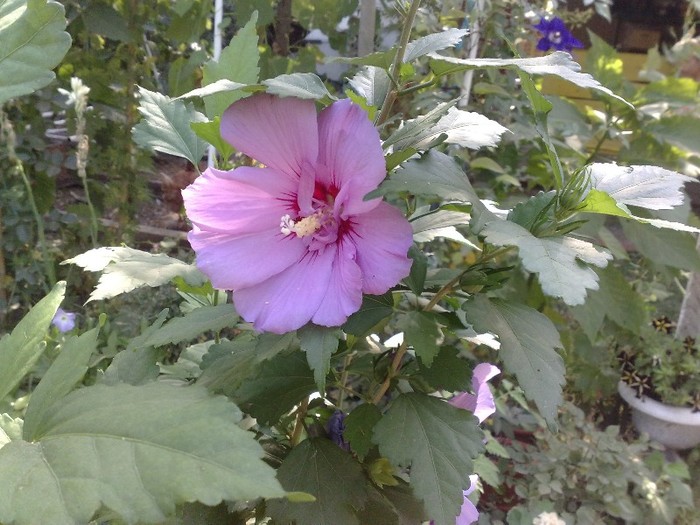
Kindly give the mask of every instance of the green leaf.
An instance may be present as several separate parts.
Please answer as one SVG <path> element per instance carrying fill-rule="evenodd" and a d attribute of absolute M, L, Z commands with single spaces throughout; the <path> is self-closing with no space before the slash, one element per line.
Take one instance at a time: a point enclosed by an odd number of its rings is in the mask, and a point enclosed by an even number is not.
<path fill-rule="evenodd" d="M 583 200 L 579 209 L 582 212 L 595 213 L 621 217 L 626 218 L 633 218 L 624 205 L 621 208 L 616 200 L 605 192 L 595 189 L 590 189 Z"/>
<path fill-rule="evenodd" d="M 476 418 L 468 411 L 453 407 L 443 400 L 417 393 L 401 394 L 392 404 L 382 419 L 375 427 L 373 442 L 377 444 L 381 455 L 387 458 L 397 467 L 411 467 L 410 473 L 413 492 L 424 501 L 427 515 L 438 525 L 453 525 L 463 503 L 463 491 L 469 486 L 468 477 L 473 471 L 473 460 L 483 449 L 483 435 L 478 427 Z"/>
<path fill-rule="evenodd" d="M 370 330 L 393 313 L 394 309 L 393 297 L 390 291 L 380 296 L 367 295 L 363 296 L 362 304 L 359 311 L 351 315 L 343 326 L 345 332 L 359 337 L 364 335 Z"/>
<path fill-rule="evenodd" d="M 359 464 L 349 454 L 327 439 L 315 438 L 305 440 L 291 451 L 278 470 L 278 479 L 286 491 L 311 493 L 317 500 L 313 503 L 292 503 L 287 500 L 278 500 L 269 502 L 268 509 L 273 519 L 281 524 L 293 522 L 297 525 L 361 525 L 355 513 L 357 509 L 363 508 L 368 498 L 368 482 Z"/>
<path fill-rule="evenodd" d="M 336 100 L 336 98 L 329 92 L 321 79 L 316 75 L 312 73 L 294 73 L 276 76 L 275 78 L 267 79 L 262 82 L 267 88 L 268 93 L 282 97 L 294 97 L 302 99 L 327 100 Z"/>
<path fill-rule="evenodd" d="M 583 263 L 604 267 L 612 257 L 609 253 L 585 241 L 571 237 L 538 238 L 521 226 L 513 222 L 501 220 L 494 220 L 486 224 L 481 233 L 489 243 L 499 246 L 517 246 L 524 268 L 538 275 L 543 292 L 547 295 L 560 298 L 568 305 L 583 304 L 588 289 L 598 289 L 598 276 L 592 269 Z"/>
<path fill-rule="evenodd" d="M 185 98 L 200 97 L 205 97 L 221 93 L 233 92 L 241 90 L 245 88 L 249 88 L 248 84 L 244 84 L 224 78 L 215 81 L 202 87 L 191 90 L 173 99 L 177 100 Z"/>
<path fill-rule="evenodd" d="M 27 408 L 23 428 L 23 438 L 28 441 L 34 441 L 37 437 L 37 426 L 49 416 L 54 405 L 69 393 L 83 378 L 88 369 L 88 365 L 90 358 L 97 348 L 97 338 L 100 328 L 95 328 L 77 337 L 73 336 L 69 337 L 62 346 L 61 352 L 48 370 L 32 393 L 30 402 Z"/>
<path fill-rule="evenodd" d="M 482 169 L 491 171 L 496 173 L 503 174 L 507 173 L 505 169 L 498 163 L 494 160 L 488 157 L 476 157 L 478 158 L 471 159 L 469 163 L 470 170 Z"/>
<path fill-rule="evenodd" d="M 0 341 L 0 400 L 12 391 L 32 368 L 45 349 L 44 337 L 56 312 L 64 297 L 66 284 L 63 280 L 55 285 L 51 292 L 34 306 L 17 325 L 10 334 L 5 334 Z"/>
<path fill-rule="evenodd" d="M 385 69 L 373 66 L 365 66 L 348 82 L 356 93 L 364 98 L 369 106 L 378 107 L 382 104 L 391 85 L 390 79 Z"/>
<path fill-rule="evenodd" d="M 599 290 L 590 293 L 585 304 L 577 307 L 573 310 L 577 319 L 589 319 L 593 320 L 597 318 L 602 322 L 603 317 L 607 317 L 620 326 L 632 332 L 637 333 L 642 325 L 646 322 L 647 314 L 643 298 L 631 287 L 626 277 L 614 267 L 610 265 L 604 269 L 598 270 L 600 281 Z M 594 341 L 600 325 L 594 321 L 592 325 L 585 322 L 581 323 L 590 341 Z"/>
<path fill-rule="evenodd" d="M 305 356 L 300 352 L 295 352 L 289 355 L 280 354 L 262 364 L 256 377 L 244 380 L 238 391 L 234 394 L 234 399 L 252 415 L 264 424 L 273 424 L 285 413 L 317 389 L 313 374 L 308 365 Z"/>
<path fill-rule="evenodd" d="M 451 28 L 441 32 L 428 35 L 409 43 L 406 47 L 403 61 L 407 63 L 427 54 L 450 47 L 452 47 L 461 42 L 468 31 L 464 29 Z"/>
<path fill-rule="evenodd" d="M 308 364 L 314 374 L 314 378 L 319 391 L 321 393 L 325 392 L 326 377 L 330 369 L 330 361 L 333 354 L 338 348 L 340 338 L 342 337 L 342 331 L 338 329 L 324 327 L 311 324 L 308 324 L 297 331 L 300 342 L 300 347 L 306 354 Z"/>
<path fill-rule="evenodd" d="M 646 123 L 644 128 L 645 132 L 651 133 L 655 139 L 662 141 L 682 149 L 696 156 L 700 155 L 700 139 L 697 132 L 698 121 L 697 117 L 688 115 L 677 115 L 675 116 L 662 118 Z"/>
<path fill-rule="evenodd" d="M 408 255 L 413 261 L 409 275 L 403 281 L 406 283 L 416 296 L 420 296 L 424 288 L 427 271 L 427 258 L 423 252 L 413 245 L 409 249 Z"/>
<path fill-rule="evenodd" d="M 427 367 L 419 360 L 419 373 L 422 379 L 424 380 L 436 390 L 464 391 L 471 389 L 472 366 L 468 361 L 459 357 L 459 350 L 449 347 L 442 347 L 437 355 L 434 359 L 430 367 Z"/>
<path fill-rule="evenodd" d="M 160 374 L 160 367 L 157 365 L 158 359 L 162 357 L 162 352 L 154 347 L 142 347 L 138 348 L 128 348 L 120 352 L 115 356 L 98 383 L 108 385 L 115 385 L 121 383 L 137 386 L 151 382 L 157 379 Z"/>
<path fill-rule="evenodd" d="M 430 66 L 434 73 L 440 76 L 472 69 L 491 68 L 504 69 L 518 69 L 530 75 L 554 75 L 573 83 L 580 87 L 597 90 L 632 107 L 630 103 L 602 85 L 589 74 L 581 72 L 581 66 L 573 60 L 571 54 L 561 51 L 556 51 L 548 55 L 536 57 L 504 59 L 494 58 L 463 59 L 439 55 L 434 53 L 429 54 L 431 59 Z"/>
<path fill-rule="evenodd" d="M 328 60 L 327 63 L 340 63 L 365 66 L 375 66 L 383 69 L 388 70 L 392 63 L 396 55 L 397 51 L 396 46 L 384 51 L 375 52 L 361 57 L 334 57 Z"/>
<path fill-rule="evenodd" d="M 55 77 L 52 70 L 62 59 L 71 46 L 71 37 L 64 31 L 66 24 L 63 7 L 59 2 L 42 0 L 4 0 L 0 5 L 0 73 L 0 106 L 6 101 L 19 96 L 29 94 L 49 84 Z"/>
<path fill-rule="evenodd" d="M 409 161 L 401 168 L 396 171 L 382 183 L 379 190 L 369 195 L 375 196 L 396 193 L 407 192 L 419 196 L 436 196 L 451 201 L 459 201 L 473 203 L 478 199 L 467 177 L 452 158 L 447 155 L 433 150 L 431 150 L 418 159 Z"/>
<path fill-rule="evenodd" d="M 171 99 L 164 95 L 139 87 L 139 110 L 143 118 L 133 129 L 133 139 L 140 146 L 153 151 L 157 151 L 186 159 L 196 167 L 206 151 L 206 145 L 194 132 L 190 127 L 191 122 L 207 122 L 206 117 L 195 110 L 191 104 L 186 105 L 183 101 Z"/>
<path fill-rule="evenodd" d="M 239 317 L 232 304 L 221 304 L 214 306 L 203 306 L 195 309 L 183 316 L 171 320 L 148 337 L 141 345 L 146 346 L 151 346 L 155 347 L 192 340 L 205 332 L 217 332 L 226 327 L 233 327 L 238 321 Z"/>
<path fill-rule="evenodd" d="M 534 196 L 523 202 L 517 204 L 508 214 L 508 220 L 517 224 L 530 231 L 534 231 L 543 222 L 553 218 L 550 212 L 555 201 L 556 195 L 555 191 L 544 192 L 540 191 Z"/>
<path fill-rule="evenodd" d="M 167 283 L 177 276 L 182 276 L 189 284 L 202 285 L 207 279 L 196 267 L 163 254 L 152 254 L 126 247 L 104 247 L 94 249 L 62 262 L 61 264 L 75 264 L 89 271 L 95 272 L 99 271 L 103 272 L 94 291 L 92 292 L 88 301 L 110 298 L 143 286 L 157 287 Z"/>
<path fill-rule="evenodd" d="M 660 230 L 625 220 L 622 224 L 625 237 L 632 242 L 640 253 L 655 263 L 691 271 L 700 271 L 700 256 L 696 248 L 696 241 L 690 234 L 683 232 Z"/>
<path fill-rule="evenodd" d="M 103 36 L 110 39 L 125 42 L 133 41 L 133 36 L 130 31 L 126 19 L 117 11 L 112 6 L 103 4 L 93 4 L 86 7 L 82 14 L 85 26 L 88 32 Z"/>
<path fill-rule="evenodd" d="M 213 146 L 218 151 L 222 158 L 226 160 L 230 158 L 233 154 L 235 150 L 232 146 L 221 137 L 220 130 L 220 117 L 215 117 L 213 121 L 197 123 L 192 123 L 191 127 L 198 136 Z"/>
<path fill-rule="evenodd" d="M 234 397 L 244 380 L 249 379 L 255 376 L 261 363 L 299 345 L 294 332 L 282 336 L 267 333 L 261 335 L 256 339 L 250 334 L 241 334 L 233 340 L 212 345 L 202 359 L 201 366 L 203 372 L 197 383 L 205 386 L 214 392 L 220 392 L 230 397 Z"/>
<path fill-rule="evenodd" d="M 515 375 L 526 396 L 535 402 L 540 412 L 551 427 L 556 426 L 557 408 L 562 402 L 562 386 L 565 381 L 563 360 L 555 349 L 562 348 L 558 332 L 549 318 L 535 310 L 524 305 L 496 300 L 490 300 L 482 296 L 477 296 L 463 304 L 468 320 L 478 332 L 490 332 L 498 335 L 501 346 L 498 353 L 504 364 L 507 371 Z"/>
<path fill-rule="evenodd" d="M 213 506 L 224 500 L 246 500 L 261 497 L 281 497 L 284 493 L 274 476 L 274 471 L 261 458 L 264 452 L 251 434 L 238 427 L 241 412 L 224 397 L 213 397 L 204 389 L 196 386 L 178 387 L 157 382 L 137 387 L 123 384 L 112 386 L 98 385 L 77 390 L 56 403 L 34 433 L 37 439 L 33 443 L 14 441 L 0 449 L 0 490 L 5 496 L 0 499 L 0 521 L 19 525 L 88 523 L 102 506 L 118 513 L 125 522 L 161 522 L 174 513 L 176 505 L 189 501 L 198 501 Z"/>
<path fill-rule="evenodd" d="M 403 125 L 389 136 L 383 143 L 383 147 L 386 151 L 391 145 L 396 150 L 410 149 L 421 142 L 425 137 L 429 135 L 432 128 L 447 114 L 448 110 L 456 104 L 456 101 L 449 103 L 440 104 L 428 113 L 416 119 L 405 121 Z"/>
<path fill-rule="evenodd" d="M 345 418 L 344 423 L 345 429 L 343 433 L 343 437 L 349 444 L 355 454 L 362 460 L 369 452 L 374 445 L 371 440 L 374 426 L 381 420 L 382 414 L 375 404 L 366 403 L 357 407 Z"/>
<path fill-rule="evenodd" d="M 397 325 L 404 333 L 405 342 L 413 347 L 416 354 L 426 366 L 430 367 L 435 357 L 438 353 L 440 349 L 438 343 L 441 337 L 441 333 L 435 315 L 429 312 L 419 311 L 411 311 L 403 313 L 398 319 Z"/>
<path fill-rule="evenodd" d="M 218 61 L 210 60 L 203 67 L 203 76 L 202 83 L 205 87 L 222 79 L 233 81 L 244 85 L 257 83 L 260 70 L 258 64 L 259 60 L 258 37 L 256 30 L 257 14 L 255 11 L 249 20 L 230 41 L 229 45 L 223 49 Z M 207 116 L 211 119 L 217 116 L 221 116 L 232 103 L 246 96 L 245 92 L 238 90 L 218 93 L 208 96 L 204 99 Z"/>

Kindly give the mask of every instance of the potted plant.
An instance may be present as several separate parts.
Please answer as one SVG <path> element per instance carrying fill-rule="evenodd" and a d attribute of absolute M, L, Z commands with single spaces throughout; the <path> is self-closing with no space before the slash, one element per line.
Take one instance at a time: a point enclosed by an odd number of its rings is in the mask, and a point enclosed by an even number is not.
<path fill-rule="evenodd" d="M 653 439 L 671 449 L 686 449 L 700 444 L 700 355 L 696 341 L 691 336 L 680 339 L 673 336 L 673 325 L 667 317 L 652 320 L 651 324 L 643 328 L 640 334 L 620 339 L 616 342 L 615 352 L 622 376 L 618 386 L 619 393 L 632 409 L 632 421 L 640 432 L 645 432 Z"/>

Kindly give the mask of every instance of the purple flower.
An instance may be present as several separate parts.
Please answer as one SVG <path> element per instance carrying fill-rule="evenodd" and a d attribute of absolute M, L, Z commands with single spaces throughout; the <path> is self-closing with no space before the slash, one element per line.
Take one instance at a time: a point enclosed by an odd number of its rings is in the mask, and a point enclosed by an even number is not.
<path fill-rule="evenodd" d="M 480 423 L 486 418 L 495 412 L 495 402 L 487 382 L 492 378 L 500 373 L 500 369 L 493 365 L 486 363 L 481 363 L 474 368 L 472 380 L 472 387 L 475 394 L 464 392 L 453 397 L 450 402 L 453 406 L 474 412 Z M 471 486 L 464 493 L 464 499 L 460 513 L 456 518 L 456 525 L 469 525 L 477 521 L 479 517 L 478 511 L 474 505 L 467 497 L 475 488 L 478 477 L 474 475 L 470 475 Z"/>
<path fill-rule="evenodd" d="M 51 322 L 60 332 L 64 333 L 72 330 L 75 326 L 75 321 L 76 313 L 68 312 L 59 307 Z"/>
<path fill-rule="evenodd" d="M 343 434 L 344 434 L 345 430 L 344 420 L 346 416 L 342 411 L 335 411 L 330 417 L 327 424 L 327 429 L 330 439 L 341 448 L 347 451 L 350 449 L 349 443 L 345 441 Z"/>
<path fill-rule="evenodd" d="M 481 363 L 474 368 L 472 383 L 472 387 L 475 393 L 463 392 L 454 396 L 450 401 L 451 405 L 473 412 L 477 417 L 480 423 L 489 416 L 495 412 L 495 404 L 494 399 L 487 382 L 500 373 L 500 369 L 493 365 L 486 363 Z"/>
<path fill-rule="evenodd" d="M 222 116 L 221 135 L 237 149 L 266 166 L 262 167 L 240 167 L 232 171 L 208 170 L 183 192 L 186 211 L 193 225 L 189 240 L 197 255 L 197 265 L 217 288 L 234 290 L 233 300 L 239 313 L 259 330 L 282 333 L 296 329 L 311 321 L 317 325 L 338 326 L 360 307 L 363 293 L 383 294 L 409 273 L 411 262 L 406 253 L 413 240 L 411 227 L 399 210 L 377 199 L 363 200 L 365 195 L 376 188 L 385 176 L 386 168 L 379 135 L 361 108 L 346 99 L 333 104 L 317 115 L 314 101 L 258 94 L 234 103 Z"/>
<path fill-rule="evenodd" d="M 543 51 L 547 51 L 551 48 L 562 51 L 570 51 L 574 48 L 582 48 L 583 44 L 573 36 L 561 19 L 557 17 L 551 18 L 542 18 L 538 24 L 533 27 L 539 31 L 543 36 L 537 43 L 537 49 Z"/>
<path fill-rule="evenodd" d="M 475 505 L 468 499 L 468 495 L 476 489 L 476 484 L 478 480 L 478 475 L 469 475 L 470 483 L 470 487 L 463 492 L 464 496 L 464 500 L 461 509 L 460 514 L 457 516 L 455 525 L 470 525 L 479 520 L 479 513 Z"/>

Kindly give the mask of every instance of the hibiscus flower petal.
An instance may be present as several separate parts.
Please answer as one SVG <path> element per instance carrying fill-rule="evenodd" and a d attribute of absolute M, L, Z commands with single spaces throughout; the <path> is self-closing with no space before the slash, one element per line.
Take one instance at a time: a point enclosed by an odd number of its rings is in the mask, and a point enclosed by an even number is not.
<path fill-rule="evenodd" d="M 382 294 L 409 274 L 412 261 L 407 256 L 408 250 L 412 243 L 412 227 L 398 209 L 382 201 L 374 210 L 350 218 L 350 231 L 346 234 L 356 247 L 357 253 L 356 259 L 363 275 L 363 292 L 371 294 Z"/>
<path fill-rule="evenodd" d="M 295 204 L 295 185 L 284 174 L 272 169 L 242 167 L 231 171 L 222 171 L 209 168 L 189 186 L 182 191 L 186 211 L 190 221 L 204 231 L 243 234 L 254 233 L 279 226 L 281 217 L 286 214 L 293 213 Z"/>
<path fill-rule="evenodd" d="M 189 241 L 197 255 L 196 262 L 197 266 L 211 281 L 214 288 L 233 290 L 252 286 L 262 282 L 277 274 L 284 271 L 303 257 L 307 250 L 302 240 L 293 236 L 285 236 L 280 232 L 279 227 L 250 235 L 236 236 L 225 233 L 206 231 L 194 226 L 188 237 Z"/>
<path fill-rule="evenodd" d="M 362 273 L 355 259 L 355 247 L 351 242 L 339 242 L 336 255 L 334 260 L 328 289 L 317 311 L 311 320 L 316 324 L 324 326 L 339 326 L 344 323 L 349 315 L 359 310 L 362 302 Z"/>
<path fill-rule="evenodd" d="M 220 128 L 222 137 L 240 151 L 252 158 L 295 178 L 302 172 L 304 161 L 314 163 L 318 154 L 318 134 L 316 109 L 313 101 L 297 99 L 292 97 L 280 98 L 265 94 L 259 94 L 234 102 L 223 114 Z"/>
<path fill-rule="evenodd" d="M 328 289 L 336 252 L 334 246 L 324 250 L 308 253 L 299 261 L 282 272 L 257 285 L 235 291 L 233 295 L 233 300 L 238 312 L 246 321 L 251 322 L 257 330 L 282 334 L 299 328 L 309 322 L 318 310 Z"/>
<path fill-rule="evenodd" d="M 350 102 L 349 98 L 335 103 L 323 110 L 318 117 L 319 137 L 319 154 L 318 161 L 327 169 L 318 171 L 317 178 L 328 187 L 332 186 L 341 191 L 336 200 L 338 204 L 343 206 L 342 218 L 370 210 L 378 205 L 379 200 L 363 201 L 364 195 L 377 188 L 386 175 L 386 166 L 380 138 L 377 130 L 369 120 L 366 113 L 357 105 Z"/>

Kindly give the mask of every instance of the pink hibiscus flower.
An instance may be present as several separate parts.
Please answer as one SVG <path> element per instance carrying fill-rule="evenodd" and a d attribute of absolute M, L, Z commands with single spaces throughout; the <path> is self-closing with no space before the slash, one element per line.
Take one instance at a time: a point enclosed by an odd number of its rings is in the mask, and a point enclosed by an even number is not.
<path fill-rule="evenodd" d="M 240 167 L 231 171 L 208 169 L 183 192 L 185 207 L 193 226 L 188 238 L 197 256 L 197 266 L 209 277 L 216 288 L 233 290 L 233 300 L 240 315 L 259 330 L 282 333 L 296 329 L 310 322 L 325 326 L 338 326 L 360 308 L 363 293 L 383 294 L 409 273 L 411 262 L 406 253 L 413 240 L 411 227 L 400 211 L 378 199 L 363 201 L 365 195 L 378 187 L 387 172 L 379 135 L 363 110 L 346 99 L 333 104 L 317 114 L 314 101 L 258 94 L 234 103 L 222 116 L 221 136 L 240 151 L 261 163 L 266 167 Z"/>

